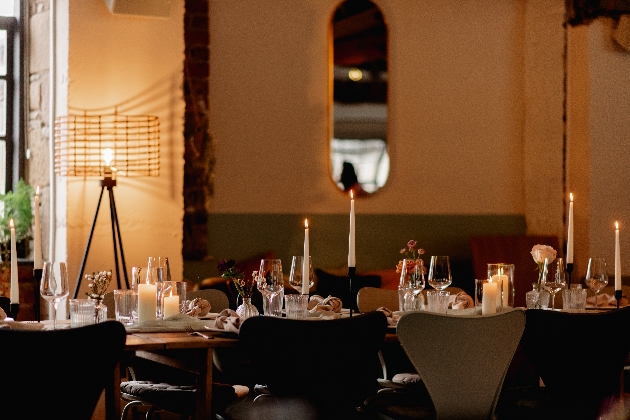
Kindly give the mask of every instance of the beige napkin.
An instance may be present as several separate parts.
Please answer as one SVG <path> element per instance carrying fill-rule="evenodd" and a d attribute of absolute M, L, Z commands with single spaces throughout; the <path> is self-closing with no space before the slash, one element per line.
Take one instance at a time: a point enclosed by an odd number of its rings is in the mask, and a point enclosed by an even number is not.
<path fill-rule="evenodd" d="M 5 312 L 1 307 L 0 309 L 0 320 L 3 320 L 8 317 L 7 316 Z"/>
<path fill-rule="evenodd" d="M 29 323 L 13 321 L 0 321 L 0 329 L 28 330 L 39 330 L 44 329 L 44 324 L 40 323 Z"/>
<path fill-rule="evenodd" d="M 455 295 L 449 296 L 449 300 L 448 309 L 463 309 L 470 308 L 474 307 L 474 302 L 472 298 L 464 292 L 460 292 Z"/>
<path fill-rule="evenodd" d="M 604 293 L 595 296 L 587 297 L 586 303 L 593 307 L 594 307 L 596 302 L 595 300 L 597 297 L 597 307 L 617 307 L 617 302 L 614 296 L 610 294 Z M 628 305 L 628 299 L 623 295 L 620 301 L 620 306 L 624 306 Z"/>
<path fill-rule="evenodd" d="M 387 308 L 383 307 L 380 307 L 376 309 L 376 311 L 380 311 L 384 313 L 387 317 L 388 325 L 392 326 L 396 326 L 399 318 L 400 318 L 400 315 L 395 315 L 392 311 Z"/>
<path fill-rule="evenodd" d="M 309 298 L 308 308 L 311 313 L 320 312 L 326 312 L 341 313 L 342 305 L 342 300 L 336 297 L 329 296 L 325 299 L 318 295 L 314 295 Z"/>
<path fill-rule="evenodd" d="M 231 332 L 238 332 L 240 326 L 241 320 L 237 313 L 233 310 L 229 309 L 225 309 L 218 315 L 215 321 L 215 328 L 222 329 Z"/>
<path fill-rule="evenodd" d="M 199 298 L 194 299 L 186 302 L 186 314 L 190 316 L 195 316 L 199 317 L 204 316 L 208 314 L 211 308 L 210 304 L 207 300 Z"/>

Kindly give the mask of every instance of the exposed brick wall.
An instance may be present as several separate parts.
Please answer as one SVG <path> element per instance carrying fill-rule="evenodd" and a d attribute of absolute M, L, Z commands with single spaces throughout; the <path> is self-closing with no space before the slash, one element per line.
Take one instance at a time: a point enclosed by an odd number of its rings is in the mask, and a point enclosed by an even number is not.
<path fill-rule="evenodd" d="M 184 88 L 186 104 L 185 117 L 185 134 L 184 203 L 185 209 L 183 255 L 185 260 L 199 260 L 207 257 L 207 239 L 208 199 L 212 193 L 213 163 L 212 140 L 210 136 L 207 117 L 208 101 L 209 57 L 209 29 L 208 2 L 204 0 L 185 0 L 184 31 L 186 49 L 185 64 L 185 81 Z"/>

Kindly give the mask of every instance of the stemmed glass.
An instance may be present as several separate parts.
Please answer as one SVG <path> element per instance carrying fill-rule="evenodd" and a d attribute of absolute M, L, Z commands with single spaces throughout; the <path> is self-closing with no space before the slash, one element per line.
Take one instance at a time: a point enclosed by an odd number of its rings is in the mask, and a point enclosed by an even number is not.
<path fill-rule="evenodd" d="M 452 282 L 449 256 L 432 256 L 431 258 L 428 276 L 428 283 L 434 288 L 441 291 L 448 287 Z"/>
<path fill-rule="evenodd" d="M 303 275 L 303 256 L 293 256 L 290 274 L 289 284 L 300 293 L 302 293 Z M 314 284 L 314 279 L 312 263 L 312 257 L 309 256 L 309 269 L 308 280 L 309 278 L 308 289 L 310 289 Z"/>
<path fill-rule="evenodd" d="M 604 258 L 590 258 L 588 264 L 587 272 L 585 282 L 588 287 L 594 291 L 595 295 L 595 308 L 597 308 L 598 301 L 597 303 L 598 294 L 608 283 L 607 264 Z"/>
<path fill-rule="evenodd" d="M 417 309 L 417 302 L 418 296 L 425 287 L 424 268 L 422 259 L 412 260 L 414 259 L 403 259 L 401 271 L 401 278 L 400 282 L 405 290 L 403 310 L 408 311 Z"/>
<path fill-rule="evenodd" d="M 67 269 L 65 261 L 58 263 L 59 269 L 59 281 L 56 280 L 53 270 L 53 262 L 46 262 L 43 266 L 42 276 L 40 288 L 40 295 L 46 300 L 53 303 L 53 329 L 56 329 L 56 315 L 58 303 L 67 297 L 69 293 Z"/>
<path fill-rule="evenodd" d="M 279 259 L 262 259 L 257 279 L 258 290 L 269 299 L 269 304 L 270 314 L 265 313 L 264 315 L 281 316 L 281 308 L 279 311 L 273 310 L 278 306 L 276 303 L 275 298 L 284 291 L 284 284 L 281 260 Z M 279 307 L 282 308 L 282 304 L 280 303 Z"/>
<path fill-rule="evenodd" d="M 557 258 L 554 262 L 550 263 L 545 259 L 544 267 L 541 282 L 542 286 L 551 294 L 552 300 L 552 310 L 555 310 L 555 295 L 566 286 L 566 275 L 562 258 Z M 550 270 L 549 266 L 551 266 L 551 274 Z"/>

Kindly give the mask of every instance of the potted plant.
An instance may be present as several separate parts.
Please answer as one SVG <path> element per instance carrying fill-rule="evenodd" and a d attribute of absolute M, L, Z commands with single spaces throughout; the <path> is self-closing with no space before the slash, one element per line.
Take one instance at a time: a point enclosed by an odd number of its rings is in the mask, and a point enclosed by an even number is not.
<path fill-rule="evenodd" d="M 22 258 L 26 257 L 26 248 L 25 244 L 26 240 L 31 238 L 31 227 L 33 219 L 32 199 L 34 195 L 34 191 L 33 187 L 25 183 L 21 178 L 13 190 L 4 194 L 0 194 L 0 247 L 3 262 L 10 259 L 10 219 L 14 220 L 16 239 L 18 251 L 18 257 Z"/>

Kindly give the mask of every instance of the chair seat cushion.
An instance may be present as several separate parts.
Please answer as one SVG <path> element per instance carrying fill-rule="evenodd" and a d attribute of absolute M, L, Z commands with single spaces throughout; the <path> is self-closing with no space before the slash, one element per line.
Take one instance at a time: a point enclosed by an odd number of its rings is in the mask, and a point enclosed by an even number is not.
<path fill-rule="evenodd" d="M 176 385 L 165 383 L 158 383 L 150 381 L 128 381 L 121 383 L 120 388 L 121 392 L 141 401 L 162 409 L 176 413 L 194 413 L 196 405 L 196 390 L 194 386 L 188 385 Z"/>
<path fill-rule="evenodd" d="M 376 395 L 368 398 L 365 402 L 365 412 L 378 415 L 382 417 L 400 420 L 432 420 L 436 418 L 435 408 L 425 387 L 418 390 L 397 390 L 393 389 L 389 392 L 380 392 Z"/>
<path fill-rule="evenodd" d="M 392 379 L 393 383 L 394 382 L 405 384 L 421 382 L 422 381 L 419 374 L 415 373 L 399 373 L 395 375 L 394 375 Z"/>
<path fill-rule="evenodd" d="M 194 385 L 178 385 L 166 383 L 161 383 L 149 381 L 127 381 L 121 383 L 120 388 L 121 392 L 126 399 L 136 399 L 160 409 L 175 413 L 193 415 L 196 408 L 196 390 Z M 225 384 L 213 383 L 212 387 L 213 399 L 212 397 L 213 411 L 218 412 L 222 411 L 227 405 L 237 397 L 237 394 L 234 387 Z"/>

